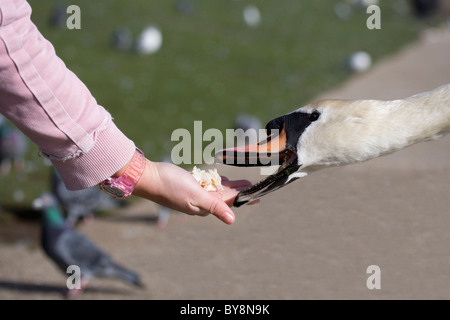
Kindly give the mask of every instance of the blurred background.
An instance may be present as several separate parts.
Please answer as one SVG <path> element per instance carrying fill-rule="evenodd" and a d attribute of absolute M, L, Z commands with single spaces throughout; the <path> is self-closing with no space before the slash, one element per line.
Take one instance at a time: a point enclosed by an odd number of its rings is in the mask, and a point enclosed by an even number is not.
<path fill-rule="evenodd" d="M 446 23 L 447 15 L 439 9 L 448 5 L 447 0 L 436 1 L 380 0 L 286 0 L 282 1 L 214 0 L 171 0 L 163 1 L 87 0 L 71 1 L 29 0 L 33 10 L 32 19 L 42 33 L 54 46 L 58 55 L 75 74 L 85 83 L 99 103 L 112 114 L 118 127 L 141 148 L 150 159 L 164 161 L 176 143 L 171 141 L 171 133 L 179 127 L 193 132 L 193 121 L 203 120 L 203 129 L 216 128 L 223 130 L 234 127 L 236 119 L 243 114 L 258 118 L 263 125 L 268 121 L 309 102 L 323 92 L 335 87 L 354 73 L 365 72 L 380 59 L 397 51 L 418 38 L 424 29 Z M 17 232 L 26 237 L 37 218 L 31 203 L 40 193 L 50 190 L 51 168 L 44 158 L 38 156 L 38 148 L 29 141 L 24 157 L 23 166 L 6 168 L 0 178 L 0 242 L 17 241 Z M 370 15 L 365 11 L 371 3 L 381 7 L 381 29 L 369 30 L 365 24 Z M 81 29 L 67 29 L 66 22 L 70 15 L 65 11 L 71 3 L 79 6 L 81 13 Z M 19 221 L 26 222 L 28 226 L 12 230 L 11 225 Z"/>

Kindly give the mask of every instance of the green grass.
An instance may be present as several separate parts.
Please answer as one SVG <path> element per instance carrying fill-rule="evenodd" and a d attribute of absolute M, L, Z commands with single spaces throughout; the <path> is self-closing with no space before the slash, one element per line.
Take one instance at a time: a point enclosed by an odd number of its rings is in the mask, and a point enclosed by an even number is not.
<path fill-rule="evenodd" d="M 159 160 L 168 155 L 176 142 L 171 142 L 171 133 L 179 127 L 192 131 L 194 120 L 203 120 L 203 131 L 209 128 L 232 129 L 234 118 L 240 113 L 255 114 L 264 123 L 308 102 L 320 93 L 340 83 L 351 74 L 344 67 L 344 61 L 353 51 L 364 50 L 370 53 L 375 63 L 384 56 L 394 52 L 416 38 L 420 26 L 411 16 L 398 13 L 394 8 L 406 2 L 380 0 L 382 30 L 367 30 L 366 25 L 367 13 L 355 7 L 349 20 L 342 21 L 335 15 L 334 6 L 340 1 L 322 0 L 239 0 L 205 0 L 191 1 L 193 10 L 190 14 L 182 14 L 176 8 L 177 1 L 141 1 L 109 0 L 57 1 L 29 0 L 33 10 L 32 19 L 45 37 L 53 43 L 57 53 L 88 87 L 99 103 L 111 112 L 119 128 L 141 148 L 150 159 Z M 1 204 L 14 204 L 13 193 L 20 189 L 26 197 L 19 206 L 28 206 L 31 200 L 41 192 L 48 189 L 48 167 L 43 165 L 43 158 L 37 157 L 38 149 L 32 145 L 28 157 L 33 169 L 26 173 L 1 177 Z M 115 27 L 128 27 L 135 38 L 146 25 L 157 25 L 163 33 L 163 47 L 156 54 L 144 56 L 129 52 L 120 52 L 113 49 L 109 43 Z M 81 10 L 81 30 L 69 30 L 64 26 L 56 29 L 49 24 L 50 13 L 57 3 L 65 8 L 70 4 L 77 4 Z M 248 27 L 243 21 L 242 11 L 249 4 L 257 5 L 263 19 L 257 28 Z"/>

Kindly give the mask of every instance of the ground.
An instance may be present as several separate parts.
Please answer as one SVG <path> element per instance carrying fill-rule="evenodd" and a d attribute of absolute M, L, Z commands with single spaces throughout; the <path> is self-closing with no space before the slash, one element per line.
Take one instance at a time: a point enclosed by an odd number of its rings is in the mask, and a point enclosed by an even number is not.
<path fill-rule="evenodd" d="M 360 164 L 324 170 L 313 174 L 263 198 L 259 205 L 235 208 L 236 222 L 229 227 L 213 217 L 204 218 L 173 214 L 166 229 L 156 227 L 157 206 L 148 201 L 138 201 L 90 224 L 81 226 L 80 230 L 124 265 L 140 274 L 145 285 L 145 289 L 137 289 L 115 280 L 95 279 L 80 299 L 450 299 L 450 235 L 447 231 L 450 225 L 448 186 L 450 181 L 450 135 L 437 141 L 421 143 L 396 153 Z M 417 42 L 378 63 L 367 72 L 356 75 L 339 87 L 316 98 L 356 98 L 391 99 L 404 97 L 450 83 L 450 29 L 444 28 L 429 32 Z M 38 246 L 22 241 L 0 244 L 0 299 L 59 299 L 67 279 L 44 255 Z M 219 173 L 233 179 L 245 178 L 255 182 L 260 179 L 258 170 L 218 166 Z M 381 269 L 381 289 L 368 289 L 366 282 L 370 275 L 366 270 L 373 264 Z M 26 226 L 22 231 L 33 240 L 37 235 L 34 226 Z"/>

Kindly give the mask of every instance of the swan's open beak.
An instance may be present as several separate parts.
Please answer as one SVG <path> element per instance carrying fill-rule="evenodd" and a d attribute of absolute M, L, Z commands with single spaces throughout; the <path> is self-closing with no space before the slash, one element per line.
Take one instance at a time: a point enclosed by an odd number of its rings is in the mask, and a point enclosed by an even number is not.
<path fill-rule="evenodd" d="M 297 172 L 300 167 L 297 162 L 297 155 L 294 149 L 287 142 L 287 136 L 284 124 L 283 123 L 281 130 L 275 130 L 276 132 L 269 135 L 264 139 L 252 144 L 239 147 L 223 149 L 216 153 L 215 158 L 216 163 L 221 163 L 236 166 L 268 166 L 279 165 L 277 172 L 269 176 L 265 179 L 247 189 L 240 192 L 234 202 L 234 206 L 238 207 L 251 202 L 265 195 L 282 187 L 295 180 L 295 178 L 290 178 L 291 174 Z"/>
<path fill-rule="evenodd" d="M 297 150 L 301 136 L 305 130 L 312 122 L 317 120 L 320 115 L 317 111 L 310 113 L 297 110 L 272 120 L 266 125 L 266 131 L 269 135 L 264 139 L 252 144 L 240 147 L 223 149 L 216 153 L 215 158 L 215 162 L 236 166 L 260 166 L 279 165 L 278 171 L 269 176 L 265 179 L 247 189 L 240 192 L 234 202 L 234 206 L 240 206 L 254 201 L 261 197 L 286 185 L 299 178 L 302 174 L 298 172 L 301 166 L 299 162 Z"/>

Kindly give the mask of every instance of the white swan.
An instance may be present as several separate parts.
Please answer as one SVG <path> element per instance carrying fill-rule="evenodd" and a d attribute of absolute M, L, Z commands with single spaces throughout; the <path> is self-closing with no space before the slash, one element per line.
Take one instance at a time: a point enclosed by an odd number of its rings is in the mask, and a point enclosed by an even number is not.
<path fill-rule="evenodd" d="M 403 99 L 387 101 L 377 100 L 323 100 L 312 103 L 271 121 L 267 124 L 268 138 L 251 145 L 221 150 L 216 155 L 216 161 L 227 164 L 245 166 L 260 165 L 264 156 L 276 154 L 281 163 L 277 172 L 262 181 L 239 194 L 235 202 L 236 207 L 248 203 L 309 173 L 330 166 L 339 166 L 364 161 L 397 151 L 418 142 L 436 139 L 450 132 L 450 83 L 438 88 Z M 245 159 L 244 164 L 238 163 L 238 159 Z M 277 132 L 271 134 L 270 129 L 278 129 Z M 255 158 L 259 161 L 251 161 Z"/>

